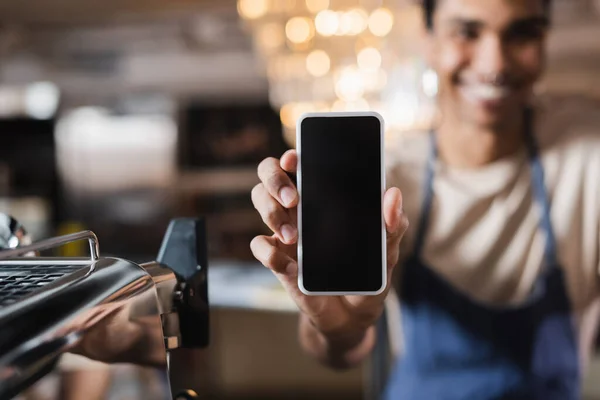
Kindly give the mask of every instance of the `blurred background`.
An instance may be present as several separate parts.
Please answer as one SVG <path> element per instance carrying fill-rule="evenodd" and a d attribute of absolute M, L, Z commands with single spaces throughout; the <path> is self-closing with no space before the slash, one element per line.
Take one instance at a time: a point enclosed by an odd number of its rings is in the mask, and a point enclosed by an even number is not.
<path fill-rule="evenodd" d="M 198 374 L 198 390 L 213 398 L 332 398 L 361 399 L 365 390 L 365 370 L 335 373 L 320 367 L 301 353 L 296 340 L 296 311 L 271 275 L 253 261 L 248 244 L 254 235 L 266 233 L 250 202 L 250 189 L 257 183 L 256 164 L 266 156 L 278 156 L 294 145 L 295 120 L 306 111 L 377 110 L 387 119 L 386 139 L 428 126 L 435 113 L 436 80 L 419 53 L 423 29 L 421 10 L 412 0 L 22 0 L 0 2 L 0 210 L 16 216 L 29 230 L 35 239 L 90 228 L 99 236 L 101 253 L 141 262 L 154 259 L 169 219 L 180 216 L 203 216 L 207 220 L 209 236 L 210 296 L 214 307 L 211 348 L 190 361 L 190 374 Z M 546 96 L 574 94 L 600 98 L 597 74 L 600 69 L 600 0 L 554 0 L 553 29 L 549 45 L 549 70 L 539 91 Z M 600 388 L 594 387 L 594 367 L 586 386 L 587 399 L 600 399 Z M 62 255 L 75 255 L 84 250 L 76 244 L 61 249 Z"/>

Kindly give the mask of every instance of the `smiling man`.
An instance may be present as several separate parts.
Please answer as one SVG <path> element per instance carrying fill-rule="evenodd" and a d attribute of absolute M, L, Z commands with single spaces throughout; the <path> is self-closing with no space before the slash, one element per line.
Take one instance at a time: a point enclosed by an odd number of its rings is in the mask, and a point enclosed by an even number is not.
<path fill-rule="evenodd" d="M 387 156 L 389 189 L 384 197 L 384 213 L 388 234 L 388 262 L 392 287 L 396 287 L 400 303 L 403 350 L 389 378 L 385 399 L 433 400 L 509 399 L 579 400 L 581 375 L 592 349 L 598 318 L 600 250 L 600 142 L 598 113 L 583 101 L 574 100 L 551 106 L 536 101 L 532 93 L 545 68 L 545 43 L 549 27 L 549 0 L 426 0 L 424 8 L 429 29 L 427 57 L 439 78 L 440 123 L 428 134 L 404 135 Z M 357 365 L 370 354 L 376 339 L 374 324 L 381 315 L 388 292 L 376 297 L 306 297 L 297 288 L 296 239 L 296 216 L 297 194 L 288 174 L 295 172 L 297 157 L 293 150 L 276 159 L 262 161 L 258 170 L 262 182 L 251 192 L 255 206 L 274 235 L 256 237 L 251 244 L 255 257 L 276 274 L 300 308 L 300 341 L 306 351 L 330 366 L 339 368 Z"/>

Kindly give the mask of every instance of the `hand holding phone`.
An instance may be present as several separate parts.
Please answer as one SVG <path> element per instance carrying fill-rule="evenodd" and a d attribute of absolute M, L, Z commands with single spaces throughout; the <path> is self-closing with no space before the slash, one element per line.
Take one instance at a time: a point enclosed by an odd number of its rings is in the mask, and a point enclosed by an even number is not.
<path fill-rule="evenodd" d="M 288 174 L 296 174 L 298 165 L 298 153 L 294 150 L 289 150 L 280 159 L 270 158 L 265 160 L 258 166 L 258 174 L 261 181 L 252 191 L 252 200 L 263 221 L 273 233 L 269 236 L 265 235 L 258 236 L 251 241 L 251 248 L 254 256 L 265 266 L 273 271 L 303 313 L 319 331 L 325 334 L 332 332 L 358 332 L 366 329 L 374 323 L 381 313 L 389 285 L 382 293 L 376 296 L 335 295 L 319 296 L 309 296 L 301 291 L 298 284 L 297 244 L 298 240 L 298 219 L 297 208 L 300 199 L 295 185 Z M 408 224 L 406 217 L 402 212 L 402 196 L 399 188 L 390 188 L 385 194 L 383 201 L 383 213 L 386 230 L 386 274 L 388 281 L 398 260 L 400 242 Z M 329 152 L 337 151 L 334 146 Z"/>

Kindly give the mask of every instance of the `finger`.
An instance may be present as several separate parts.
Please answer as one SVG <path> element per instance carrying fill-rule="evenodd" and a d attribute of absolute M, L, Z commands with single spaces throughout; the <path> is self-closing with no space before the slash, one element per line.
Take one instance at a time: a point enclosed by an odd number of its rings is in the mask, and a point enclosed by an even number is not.
<path fill-rule="evenodd" d="M 280 163 L 281 168 L 285 171 L 289 173 L 295 174 L 297 170 L 298 159 L 296 150 L 291 150 L 287 151 L 281 158 Z"/>
<path fill-rule="evenodd" d="M 297 281 L 298 277 L 298 269 L 297 262 L 282 249 L 283 245 L 274 236 L 257 236 L 251 241 L 250 246 L 254 257 L 266 267 L 273 271 L 289 293 L 296 296 L 299 292 Z"/>
<path fill-rule="evenodd" d="M 384 216 L 388 238 L 396 239 L 402 235 L 406 227 L 403 224 L 402 216 L 403 214 L 403 203 L 402 194 L 399 189 L 394 187 L 389 189 L 384 196 L 384 204 L 383 208 L 384 212 Z"/>
<path fill-rule="evenodd" d="M 298 198 L 296 189 L 291 179 L 281 167 L 279 160 L 272 158 L 267 158 L 258 165 L 258 175 L 261 181 L 269 193 L 282 205 L 287 208 L 292 208 L 296 206 Z"/>
<path fill-rule="evenodd" d="M 256 209 L 259 213 L 263 221 L 278 237 L 283 243 L 290 244 L 295 244 L 297 237 L 297 230 L 294 223 L 287 210 L 282 207 L 267 191 L 262 183 L 255 186 L 251 193 L 252 201 Z"/>
<path fill-rule="evenodd" d="M 403 211 L 403 201 L 401 191 L 397 188 L 391 188 L 386 193 L 384 197 L 384 217 L 386 222 L 387 238 L 387 262 L 388 270 L 392 270 L 398 261 L 399 255 L 399 246 L 403 236 L 408 227 L 408 220 Z"/>
<path fill-rule="evenodd" d="M 322 296 L 307 296 L 299 289 L 298 282 L 298 264 L 282 250 L 283 246 L 275 237 L 259 236 L 252 240 L 251 244 L 251 248 L 254 255 L 263 265 L 272 270 L 274 274 L 302 312 L 312 316 L 319 315 L 326 301 L 326 297 Z"/>
<path fill-rule="evenodd" d="M 408 219 L 403 212 L 400 217 L 400 228 L 393 234 L 387 237 L 387 256 L 388 278 L 391 278 L 392 272 L 399 260 L 400 252 L 400 243 L 409 225 Z"/>
<path fill-rule="evenodd" d="M 251 250 L 255 258 L 262 264 L 276 273 L 290 277 L 297 276 L 297 266 L 294 260 L 290 257 L 277 246 L 277 240 L 275 237 L 261 236 L 257 236 L 250 243 Z"/>

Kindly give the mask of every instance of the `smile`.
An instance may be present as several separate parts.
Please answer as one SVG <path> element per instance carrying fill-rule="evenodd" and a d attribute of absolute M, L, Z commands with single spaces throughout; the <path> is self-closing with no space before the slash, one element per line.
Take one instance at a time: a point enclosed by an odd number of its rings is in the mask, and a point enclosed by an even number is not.
<path fill-rule="evenodd" d="M 512 91 L 510 87 L 485 84 L 469 84 L 461 87 L 461 92 L 468 101 L 475 103 L 487 102 L 498 102 L 504 100 L 510 95 Z"/>

